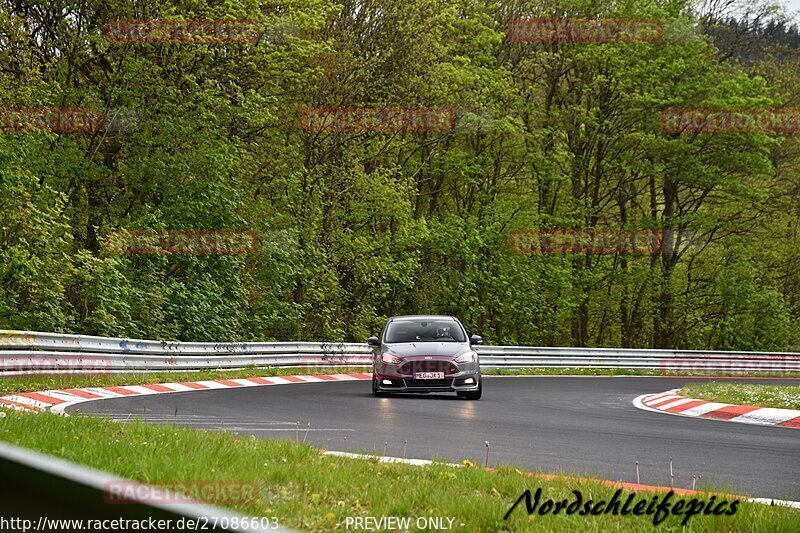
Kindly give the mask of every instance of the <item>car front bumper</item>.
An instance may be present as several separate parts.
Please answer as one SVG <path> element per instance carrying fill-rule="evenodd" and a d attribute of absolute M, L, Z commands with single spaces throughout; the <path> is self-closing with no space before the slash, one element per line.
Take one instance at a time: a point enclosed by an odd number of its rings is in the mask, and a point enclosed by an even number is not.
<path fill-rule="evenodd" d="M 377 380 L 377 391 L 384 392 L 419 393 L 442 392 L 459 392 L 474 391 L 479 388 L 481 377 L 479 362 L 458 364 L 458 372 L 452 373 L 446 373 L 444 379 L 427 380 L 415 379 L 413 374 L 400 373 L 396 365 L 381 365 L 374 369 L 374 375 Z M 391 385 L 383 382 L 385 380 L 391 381 Z"/>

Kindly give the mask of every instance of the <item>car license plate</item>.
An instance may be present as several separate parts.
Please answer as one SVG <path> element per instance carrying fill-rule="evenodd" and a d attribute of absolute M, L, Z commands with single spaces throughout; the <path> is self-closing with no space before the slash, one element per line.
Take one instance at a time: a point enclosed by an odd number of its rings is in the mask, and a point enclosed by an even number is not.
<path fill-rule="evenodd" d="M 444 379 L 446 373 L 442 372 L 419 372 L 414 374 L 414 379 L 425 380 L 440 379 Z"/>

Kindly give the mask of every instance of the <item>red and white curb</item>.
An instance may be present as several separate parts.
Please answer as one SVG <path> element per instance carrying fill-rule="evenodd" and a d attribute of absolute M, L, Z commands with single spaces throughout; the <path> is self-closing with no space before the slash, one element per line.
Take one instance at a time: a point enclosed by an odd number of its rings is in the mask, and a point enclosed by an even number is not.
<path fill-rule="evenodd" d="M 640 409 L 668 414 L 758 425 L 776 426 L 794 428 L 800 428 L 800 410 L 769 408 L 721 403 L 683 397 L 676 393 L 681 389 L 675 389 L 661 393 L 642 395 L 633 400 L 634 405 Z"/>
<path fill-rule="evenodd" d="M 207 390 L 292 384 L 363 380 L 373 379 L 371 373 L 349 373 L 347 374 L 297 375 L 208 380 L 192 382 L 172 382 L 155 384 L 78 388 L 21 393 L 0 397 L 0 407 L 27 412 L 50 412 L 64 414 L 66 408 L 76 404 L 97 400 L 144 395 L 149 395 L 200 391 Z"/>

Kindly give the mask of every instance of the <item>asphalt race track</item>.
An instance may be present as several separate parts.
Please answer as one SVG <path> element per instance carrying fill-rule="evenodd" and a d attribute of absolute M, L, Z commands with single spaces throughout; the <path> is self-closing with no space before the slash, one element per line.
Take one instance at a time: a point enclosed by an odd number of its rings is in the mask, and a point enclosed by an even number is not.
<path fill-rule="evenodd" d="M 67 411 L 106 416 L 123 421 L 138 418 L 152 422 L 220 429 L 267 438 L 297 438 L 300 420 L 299 436 L 325 449 L 383 453 L 384 443 L 388 441 L 388 455 L 402 456 L 406 440 L 408 458 L 441 458 L 459 463 L 466 458 L 483 463 L 487 439 L 490 443 L 490 464 L 512 463 L 526 469 L 582 475 L 595 475 L 608 479 L 636 482 L 635 461 L 639 461 L 642 484 L 669 485 L 668 458 L 673 457 L 676 487 L 692 488 L 692 474 L 702 475 L 702 483 L 712 482 L 715 489 L 759 497 L 800 500 L 800 429 L 758 426 L 653 413 L 634 408 L 631 401 L 641 394 L 667 391 L 691 380 L 684 378 L 610 377 L 490 377 L 484 377 L 484 395 L 481 401 L 466 401 L 449 394 L 372 398 L 368 381 L 313 383 L 202 391 L 93 401 L 71 407 Z M 798 380 L 781 380 L 782 384 L 800 384 Z"/>

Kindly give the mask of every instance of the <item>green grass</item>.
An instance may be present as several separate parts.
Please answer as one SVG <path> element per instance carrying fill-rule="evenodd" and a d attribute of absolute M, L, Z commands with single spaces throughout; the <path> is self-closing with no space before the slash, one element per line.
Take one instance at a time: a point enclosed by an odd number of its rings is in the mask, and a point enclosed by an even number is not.
<path fill-rule="evenodd" d="M 349 516 L 439 516 L 456 518 L 456 531 L 562 531 L 569 530 L 596 531 L 624 530 L 653 531 L 652 516 L 629 516 L 527 515 L 522 503 L 507 522 L 502 521 L 505 513 L 524 490 L 542 488 L 546 497 L 555 499 L 572 498 L 571 490 L 580 490 L 585 498 L 608 500 L 615 490 L 593 480 L 532 478 L 513 468 L 504 466 L 491 473 L 478 468 L 455 468 L 440 464 L 421 467 L 322 456 L 311 446 L 286 440 L 242 438 L 222 432 L 209 432 L 138 423 L 122 424 L 99 418 L 9 412 L 0 419 L 0 440 L 108 471 L 119 476 L 168 487 L 178 482 L 216 480 L 259 484 L 254 497 L 228 506 L 247 516 L 277 516 L 282 525 L 306 530 L 331 531 Z M 693 516 L 686 531 L 800 531 L 800 511 L 741 502 L 735 516 Z M 680 517 L 669 516 L 660 529 L 681 530 Z"/>
<path fill-rule="evenodd" d="M 282 368 L 278 367 L 250 367 L 238 370 L 209 370 L 190 372 L 168 372 L 73 374 L 58 374 L 44 375 L 30 374 L 14 377 L 0 378 L 0 395 L 47 390 L 54 390 L 68 388 L 150 384 L 157 383 L 195 381 L 205 380 L 304 374 L 331 374 L 370 371 L 367 367 L 315 367 Z"/>
<path fill-rule="evenodd" d="M 681 389 L 680 394 L 686 397 L 709 400 L 725 403 L 800 410 L 800 386 L 770 385 L 709 382 L 711 383 L 693 384 L 687 385 Z"/>

